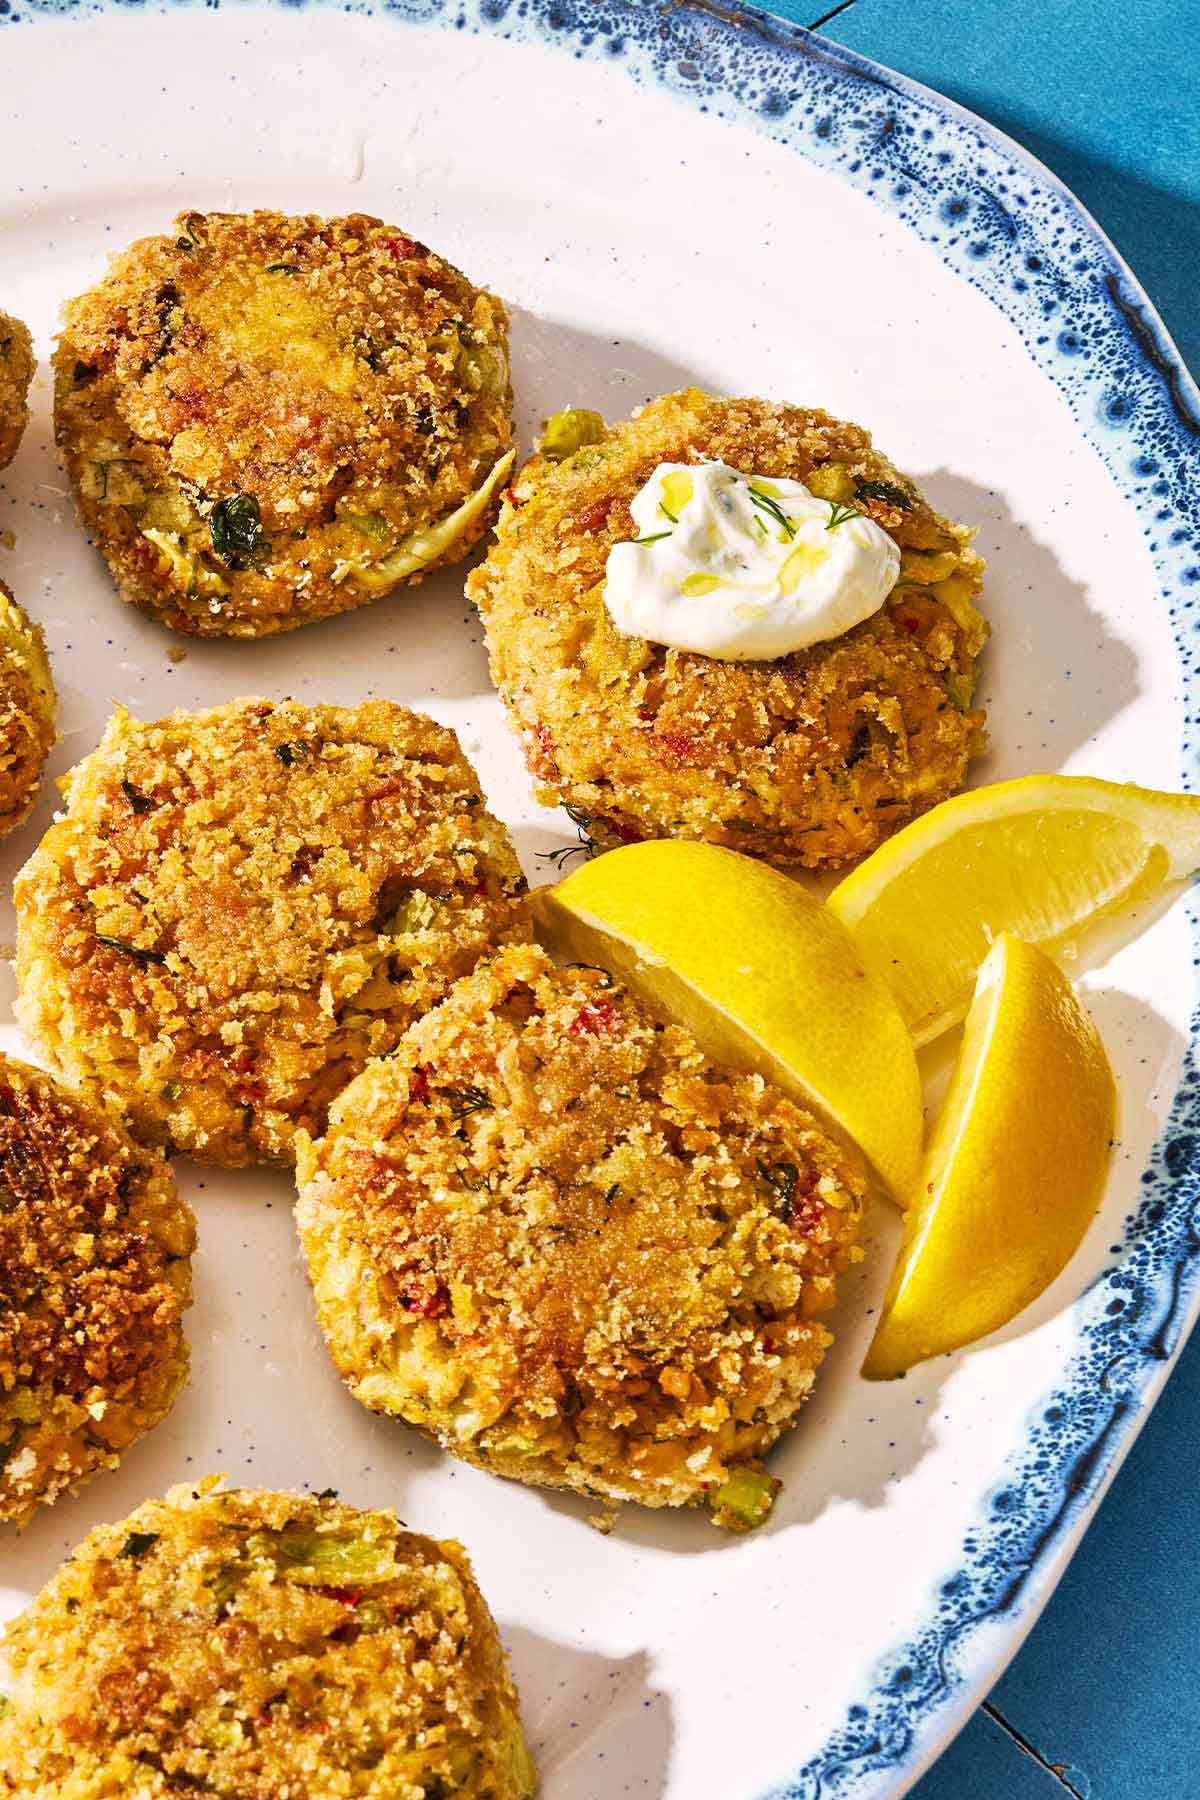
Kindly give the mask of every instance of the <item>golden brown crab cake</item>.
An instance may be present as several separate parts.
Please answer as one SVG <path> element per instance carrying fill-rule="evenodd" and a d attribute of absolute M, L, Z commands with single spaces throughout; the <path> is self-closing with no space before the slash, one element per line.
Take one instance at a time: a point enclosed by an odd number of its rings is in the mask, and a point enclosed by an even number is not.
<path fill-rule="evenodd" d="M 14 457 L 29 417 L 28 396 L 36 366 L 30 333 L 21 321 L 0 310 L 0 470 L 6 467 Z"/>
<path fill-rule="evenodd" d="M 35 798 L 45 761 L 54 742 L 57 701 L 42 631 L 16 602 L 5 582 L 0 578 L 0 836 L 13 829 L 25 819 Z"/>
<path fill-rule="evenodd" d="M 262 636 L 346 611 L 464 556 L 488 527 L 511 462 L 511 403 L 505 306 L 424 245 L 379 219 L 192 212 L 180 216 L 169 234 L 141 240 L 117 257 L 97 285 L 68 306 L 56 356 L 56 436 L 81 514 L 124 597 L 177 630 L 201 636 Z"/>
<path fill-rule="evenodd" d="M 891 831 L 956 790 L 983 738 L 984 713 L 972 707 L 975 663 L 988 631 L 975 605 L 984 565 L 970 548 L 971 530 L 940 517 L 858 428 L 818 410 L 751 399 L 721 399 L 690 389 L 654 400 L 627 422 L 606 428 L 596 414 L 568 413 L 551 420 L 542 447 L 509 488 L 491 553 L 467 584 L 487 628 L 492 670 L 546 804 L 565 802 L 602 846 L 652 836 L 713 841 L 782 864 L 835 868 L 862 856 Z M 900 578 L 880 611 L 841 636 L 769 662 L 722 661 L 618 633 L 603 602 L 606 561 L 612 545 L 638 536 L 629 504 L 660 463 L 723 460 L 744 473 L 803 481 L 818 497 L 864 511 L 894 538 L 901 551 Z"/>
<path fill-rule="evenodd" d="M 194 1243 L 194 1220 L 159 1153 L 138 1147 L 115 1119 L 26 1064 L 0 1055 L 0 1520 L 25 1525 L 36 1509 L 104 1469 L 115 1468 L 126 1451 L 165 1416 L 186 1377 L 189 1357 L 180 1317 L 191 1301 L 190 1258 Z"/>
<path fill-rule="evenodd" d="M 177 713 L 147 724 L 118 711 L 97 750 L 63 778 L 66 808 L 17 878 L 19 1015 L 59 1070 L 124 1107 L 138 1136 L 225 1166 L 292 1160 L 295 1129 L 320 1130 L 329 1102 L 372 1056 L 389 1053 L 413 1019 L 433 1005 L 513 921 L 512 899 L 525 885 L 506 830 L 489 813 L 453 732 L 396 704 L 376 700 L 351 709 L 244 698 L 199 714 Z"/>
<path fill-rule="evenodd" d="M 360 1510 L 323 1495 L 233 1489 L 212 1477 L 145 1503 L 122 1523 L 97 1526 L 3 1636 L 9 1694 L 0 1714 L 0 1791 L 49 1800 L 89 1800 L 118 1795 L 157 1800 L 187 1792 L 335 1800 L 529 1800 L 537 1780 L 523 1737 L 517 1697 L 496 1629 L 462 1546 L 406 1532 L 391 1512 Z"/>
<path fill-rule="evenodd" d="M 709 1063 L 685 1030 L 658 1022 L 600 969 L 555 967 L 536 945 L 509 945 L 455 987 L 441 1007 L 416 1024 L 390 1059 L 372 1064 L 335 1102 L 323 1141 L 300 1140 L 297 1219 L 324 1336 L 349 1389 L 368 1407 L 402 1417 L 466 1460 L 526 1482 L 659 1506 L 709 1503 L 718 1523 L 742 1530 L 765 1518 L 778 1486 L 759 1462 L 806 1400 L 831 1335 L 814 1316 L 834 1304 L 836 1277 L 856 1257 L 865 1171 L 806 1114 L 756 1076 L 735 1074 Z"/>

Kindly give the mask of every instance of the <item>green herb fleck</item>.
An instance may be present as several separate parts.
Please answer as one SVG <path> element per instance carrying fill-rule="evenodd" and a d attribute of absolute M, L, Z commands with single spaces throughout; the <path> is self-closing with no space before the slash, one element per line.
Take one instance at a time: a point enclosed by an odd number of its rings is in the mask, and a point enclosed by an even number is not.
<path fill-rule="evenodd" d="M 121 779 L 121 788 L 131 808 L 135 814 L 141 815 L 153 809 L 155 802 L 145 795 L 132 783 L 126 779 Z"/>
<path fill-rule="evenodd" d="M 776 1210 L 785 1217 L 790 1214 L 795 1200 L 798 1178 L 798 1170 L 795 1164 L 780 1162 L 769 1164 L 759 1159 L 757 1166 L 759 1177 L 776 1201 Z"/>
<path fill-rule="evenodd" d="M 154 1532 L 144 1532 L 134 1531 L 127 1536 L 119 1554 L 123 1558 L 137 1558 L 143 1555 L 159 1538 L 161 1534 Z"/>
<path fill-rule="evenodd" d="M 468 1084 L 462 1087 L 439 1087 L 438 1092 L 450 1102 L 452 1117 L 456 1120 L 460 1120 L 472 1114 L 493 1108 L 494 1104 L 489 1094 L 482 1088 L 473 1084 Z"/>
<path fill-rule="evenodd" d="M 165 964 L 167 958 L 163 952 L 139 947 L 121 938 L 98 933 L 97 938 L 98 942 L 131 956 L 143 964 Z"/>
<path fill-rule="evenodd" d="M 283 262 L 277 262 L 266 266 L 266 272 L 281 273 L 288 275 L 294 275 L 299 273 L 299 266 Z"/>
<path fill-rule="evenodd" d="M 945 687 L 951 701 L 958 711 L 965 714 L 971 708 L 971 683 L 967 677 L 950 671 L 943 678 Z"/>
<path fill-rule="evenodd" d="M 172 1079 L 165 1082 L 161 1090 L 161 1097 L 169 1101 L 177 1101 L 183 1094 L 183 1085 L 180 1081 Z"/>
<path fill-rule="evenodd" d="M 283 765 L 288 768 L 308 760 L 312 753 L 312 746 L 306 740 L 297 740 L 276 745 L 274 753 Z"/>
<path fill-rule="evenodd" d="M 910 496 L 903 490 L 894 484 L 883 481 L 866 480 L 857 483 L 855 489 L 856 497 L 863 500 L 875 499 L 904 511 L 910 510 L 912 503 Z"/>
<path fill-rule="evenodd" d="M 858 509 L 842 505 L 833 500 L 830 504 L 830 517 L 825 529 L 831 531 L 853 518 L 861 515 Z"/>
<path fill-rule="evenodd" d="M 316 1497 L 318 1501 L 331 1500 L 338 1498 L 338 1490 L 332 1487 L 326 1487 L 319 1492 Z"/>
<path fill-rule="evenodd" d="M 214 506 L 210 519 L 210 537 L 213 549 L 231 569 L 243 567 L 258 545 L 261 535 L 261 513 L 259 503 L 253 494 L 243 493 L 220 501 Z"/>
<path fill-rule="evenodd" d="M 646 545 L 654 543 L 670 537 L 672 533 L 668 531 L 664 531 L 644 537 L 638 538 L 631 542 L 640 545 Z"/>

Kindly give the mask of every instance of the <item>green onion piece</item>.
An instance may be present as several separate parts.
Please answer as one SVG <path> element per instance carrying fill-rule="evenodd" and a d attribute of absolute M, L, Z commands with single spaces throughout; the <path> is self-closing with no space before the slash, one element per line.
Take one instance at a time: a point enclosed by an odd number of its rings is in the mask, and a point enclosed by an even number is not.
<path fill-rule="evenodd" d="M 547 420 L 537 446 L 540 453 L 549 460 L 558 461 L 564 460 L 585 446 L 601 441 L 607 433 L 602 414 L 589 409 L 570 408 L 551 415 Z"/>
<path fill-rule="evenodd" d="M 749 1531 L 761 1525 L 769 1514 L 782 1483 L 762 1470 L 747 1466 L 734 1470 L 718 1489 L 711 1503 L 714 1523 L 723 1528 L 737 1532 Z"/>
<path fill-rule="evenodd" d="M 360 1536 L 340 1536 L 313 1531 L 296 1523 L 279 1529 L 254 1533 L 247 1540 L 246 1549 L 249 1556 L 273 1561 L 281 1568 L 309 1572 L 335 1584 L 352 1584 L 388 1578 L 395 1570 L 394 1545 L 388 1541 L 376 1541 Z"/>

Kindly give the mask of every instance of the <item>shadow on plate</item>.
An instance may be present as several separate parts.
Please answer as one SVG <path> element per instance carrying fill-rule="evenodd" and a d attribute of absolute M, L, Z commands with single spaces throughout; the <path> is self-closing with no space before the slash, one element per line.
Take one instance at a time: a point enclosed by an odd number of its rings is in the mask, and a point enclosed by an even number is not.
<path fill-rule="evenodd" d="M 606 1657 L 551 1641 L 521 1626 L 500 1626 L 520 1696 L 530 1748 L 543 1783 L 579 1796 L 633 1791 L 632 1785 L 621 1785 L 621 1774 L 636 1771 L 638 1792 L 652 1797 L 665 1791 L 673 1733 L 672 1710 L 668 1696 L 652 1684 L 650 1658 L 642 1651 L 626 1657 Z"/>
<path fill-rule="evenodd" d="M 1072 754 L 1094 739 L 1140 692 L 1135 648 L 1116 636 L 1091 604 L 1087 589 L 1064 571 L 1052 549 L 1037 535 L 1035 524 L 1014 515 L 1002 496 L 948 470 L 937 469 L 915 477 L 932 503 L 951 518 L 978 527 L 976 548 L 989 564 L 980 605 L 994 633 L 982 658 L 979 695 L 988 710 L 989 750 L 972 771 L 971 786 L 1026 773 L 1061 770 Z"/>

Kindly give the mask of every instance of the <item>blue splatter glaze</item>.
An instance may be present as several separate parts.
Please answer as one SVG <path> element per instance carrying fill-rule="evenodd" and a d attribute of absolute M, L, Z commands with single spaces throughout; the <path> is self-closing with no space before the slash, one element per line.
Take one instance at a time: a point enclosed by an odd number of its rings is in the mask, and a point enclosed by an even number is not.
<path fill-rule="evenodd" d="M 853 54 L 759 11 L 697 0 L 665 10 L 616 0 L 384 0 L 374 5 L 313 3 L 507 39 L 552 43 L 577 57 L 620 62 L 634 79 L 660 86 L 719 118 L 736 118 L 852 183 L 936 249 L 940 259 L 992 300 L 1019 334 L 1034 362 L 1058 388 L 1128 504 L 1140 514 L 1177 648 L 1186 698 L 1194 697 L 1200 634 L 1200 397 L 1140 288 L 1101 232 L 1054 177 L 1004 137 L 951 103 Z M 1146 1389 L 1174 1353 L 1196 1310 L 1200 1255 L 1200 1020 L 1198 1016 L 1166 1132 L 1154 1151 L 1114 1264 L 1080 1302 L 1078 1352 L 1028 1423 L 1028 1433 L 935 1594 L 920 1632 L 879 1659 L 873 1685 L 814 1759 L 763 1800 L 882 1800 L 908 1778 L 967 1674 L 969 1640 L 980 1623 L 1017 1612 L 1046 1571 L 1047 1560 L 1127 1445 Z M 0 0 L 0 25 L 30 25 L 40 16 L 96 16 L 106 0 Z M 1196 785 L 1196 711 L 1185 715 L 1182 785 Z M 159 13 L 196 0 L 168 0 L 143 9 Z M 143 0 L 110 0 L 128 10 Z M 307 0 L 276 0 L 296 10 Z"/>

